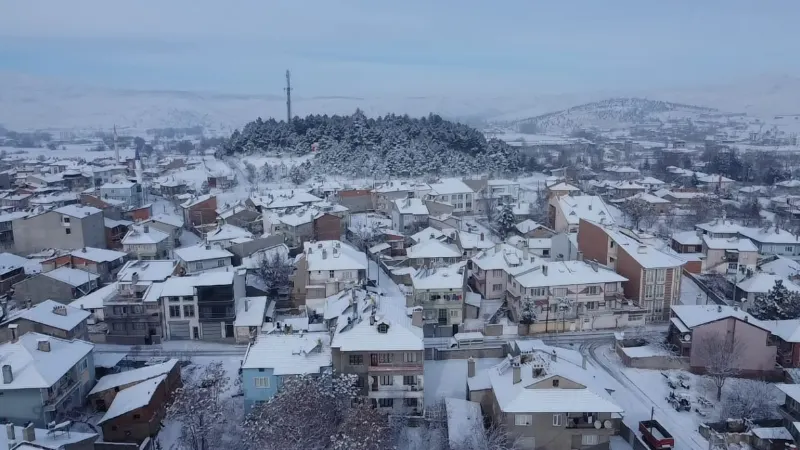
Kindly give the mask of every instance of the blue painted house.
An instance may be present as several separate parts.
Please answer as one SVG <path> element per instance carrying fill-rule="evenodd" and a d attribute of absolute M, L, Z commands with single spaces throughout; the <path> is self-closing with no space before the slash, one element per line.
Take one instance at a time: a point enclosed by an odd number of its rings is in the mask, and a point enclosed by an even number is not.
<path fill-rule="evenodd" d="M 47 423 L 54 421 L 61 422 L 66 414 L 75 408 L 82 406 L 87 395 L 96 381 L 93 353 L 94 345 L 88 342 L 79 340 L 65 340 L 33 332 L 29 332 L 18 338 L 12 335 L 12 341 L 0 345 L 0 420 L 4 419 L 20 426 L 30 421 L 37 427 L 45 428 Z"/>
<path fill-rule="evenodd" d="M 252 407 L 261 402 L 266 402 L 274 396 L 282 384 L 285 377 L 300 375 L 319 374 L 331 367 L 331 359 L 330 338 L 327 333 L 308 333 L 303 335 L 297 334 L 279 334 L 259 335 L 254 343 L 249 346 L 242 365 L 242 379 L 245 413 L 249 413 Z"/>

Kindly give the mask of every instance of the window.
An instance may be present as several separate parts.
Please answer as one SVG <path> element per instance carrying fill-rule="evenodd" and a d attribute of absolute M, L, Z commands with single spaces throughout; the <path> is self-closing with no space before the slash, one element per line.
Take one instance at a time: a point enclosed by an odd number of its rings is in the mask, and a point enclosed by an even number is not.
<path fill-rule="evenodd" d="M 379 379 L 380 385 L 388 386 L 389 385 L 393 385 L 393 376 L 389 375 L 385 375 L 387 376 L 380 376 Z"/>
<path fill-rule="evenodd" d="M 203 263 L 201 262 L 196 262 L 195 265 L 195 269 L 198 270 L 202 270 L 203 268 Z"/>
<path fill-rule="evenodd" d="M 381 398 L 383 399 L 378 399 L 378 406 L 381 407 L 389 408 L 393 407 L 393 399 L 389 398 Z"/>
<path fill-rule="evenodd" d="M 145 329 L 145 325 L 144 323 L 134 322 L 133 325 L 133 329 L 136 330 L 143 330 Z"/>
<path fill-rule="evenodd" d="M 532 415 L 528 414 L 516 414 L 515 417 L 515 425 L 518 426 L 528 426 L 532 425 Z"/>
<path fill-rule="evenodd" d="M 582 445 L 597 445 L 598 443 L 598 435 L 594 434 L 585 434 L 583 435 L 582 436 Z"/>
<path fill-rule="evenodd" d="M 225 260 L 223 259 L 221 259 L 217 261 L 217 266 L 220 267 L 224 267 L 225 265 Z"/>
<path fill-rule="evenodd" d="M 646 270 L 645 273 L 645 282 L 648 283 L 653 283 L 655 279 L 655 271 L 653 270 Z"/>
<path fill-rule="evenodd" d="M 386 364 L 392 363 L 393 361 L 393 354 L 391 353 L 379 353 L 378 355 L 378 359 L 379 363 Z"/>
<path fill-rule="evenodd" d="M 180 301 L 180 297 L 174 296 L 168 297 L 168 299 L 171 302 L 176 302 Z"/>
<path fill-rule="evenodd" d="M 169 306 L 169 316 L 172 318 L 180 317 L 180 306 L 176 305 L 172 306 Z"/>
<path fill-rule="evenodd" d="M 641 314 L 629 314 L 628 317 L 628 321 L 640 321 L 643 317 L 643 315 Z"/>
<path fill-rule="evenodd" d="M 193 317 L 195 316 L 194 305 L 184 305 L 183 307 L 184 317 Z"/>
<path fill-rule="evenodd" d="M 550 255 L 550 250 L 548 249 L 543 249 L 542 252 L 542 256 L 545 257 L 549 257 Z"/>
<path fill-rule="evenodd" d="M 615 241 L 611 240 L 610 241 L 610 248 L 614 248 L 615 246 Z"/>
<path fill-rule="evenodd" d="M 416 408 L 418 406 L 418 402 L 416 398 L 407 398 L 403 400 L 406 407 Z"/>
<path fill-rule="evenodd" d="M 329 278 L 331 279 L 335 278 L 335 272 L 334 270 L 330 270 L 329 273 Z"/>
<path fill-rule="evenodd" d="M 88 360 L 85 358 L 84 358 L 79 362 L 78 367 L 81 372 L 85 371 L 88 367 Z"/>
<path fill-rule="evenodd" d="M 63 216 L 62 219 L 63 223 L 66 224 L 70 224 L 71 220 L 70 217 Z"/>
<path fill-rule="evenodd" d="M 411 363 L 417 362 L 418 361 L 417 356 L 417 354 L 413 352 L 404 352 L 404 362 Z"/>
<path fill-rule="evenodd" d="M 363 365 L 363 355 L 349 355 L 349 364 L 352 365 Z"/>
<path fill-rule="evenodd" d="M 270 381 L 268 377 L 254 377 L 253 379 L 255 388 L 265 389 L 270 387 Z"/>
<path fill-rule="evenodd" d="M 143 311 L 143 309 L 141 305 L 135 305 L 132 307 L 134 315 L 135 314 L 141 314 Z"/>
<path fill-rule="evenodd" d="M 134 414 L 133 417 L 134 420 L 137 420 L 141 418 L 141 415 L 139 414 Z"/>
<path fill-rule="evenodd" d="M 554 414 L 552 420 L 552 425 L 555 426 L 562 426 L 563 422 L 563 418 L 561 414 Z"/>
<path fill-rule="evenodd" d="M 540 297 L 545 296 L 546 296 L 546 288 L 542 287 L 538 287 L 540 288 L 531 288 L 530 292 L 532 296 Z"/>
<path fill-rule="evenodd" d="M 655 297 L 660 299 L 664 298 L 665 294 L 665 286 L 663 285 L 656 285 L 655 288 Z"/>
<path fill-rule="evenodd" d="M 403 385 L 410 386 L 415 386 L 417 383 L 417 377 L 415 376 L 403 376 Z"/>
<path fill-rule="evenodd" d="M 589 286 L 587 290 L 587 295 L 598 295 L 601 293 L 600 288 L 599 286 Z"/>
<path fill-rule="evenodd" d="M 65 234 L 69 234 L 67 235 L 71 234 L 71 229 L 69 228 L 65 228 Z"/>
<path fill-rule="evenodd" d="M 645 298 L 648 299 L 652 299 L 654 296 L 654 286 L 652 285 L 647 285 L 645 288 Z"/>
<path fill-rule="evenodd" d="M 656 282 L 659 283 L 664 283 L 666 279 L 666 269 L 657 269 L 656 274 Z"/>
<path fill-rule="evenodd" d="M 502 291 L 502 284 L 493 284 L 492 287 L 492 291 L 495 292 Z"/>
<path fill-rule="evenodd" d="M 557 297 L 563 297 L 567 295 L 567 289 L 565 288 L 553 288 L 555 289 L 551 289 L 552 294 Z"/>
<path fill-rule="evenodd" d="M 377 327 L 378 332 L 384 334 L 386 334 L 387 333 L 389 328 L 388 324 L 384 323 L 380 323 Z"/>
<path fill-rule="evenodd" d="M 787 246 L 786 248 L 785 246 L 785 251 L 790 253 L 793 252 L 793 246 Z"/>
<path fill-rule="evenodd" d="M 605 292 L 609 293 L 613 293 L 617 291 L 617 287 L 616 283 L 609 283 L 605 284 Z"/>
<path fill-rule="evenodd" d="M 739 264 L 735 262 L 731 262 L 729 263 L 728 264 L 728 270 L 736 270 L 738 265 Z"/>
<path fill-rule="evenodd" d="M 552 382 L 552 386 L 555 387 L 559 387 L 560 381 L 559 379 L 553 379 Z"/>
<path fill-rule="evenodd" d="M 450 310 L 450 316 L 451 318 L 455 318 L 459 317 L 460 313 L 460 311 L 456 309 L 452 309 L 454 310 Z"/>
<path fill-rule="evenodd" d="M 125 323 L 113 323 L 112 325 L 112 329 L 115 331 L 124 331 L 125 329 Z"/>
<path fill-rule="evenodd" d="M 510 282 L 512 281 L 512 277 L 511 274 L 508 274 L 507 277 L 507 282 L 511 283 Z"/>
<path fill-rule="evenodd" d="M 588 310 L 593 310 L 597 308 L 597 302 L 586 302 L 585 304 L 585 308 Z"/>

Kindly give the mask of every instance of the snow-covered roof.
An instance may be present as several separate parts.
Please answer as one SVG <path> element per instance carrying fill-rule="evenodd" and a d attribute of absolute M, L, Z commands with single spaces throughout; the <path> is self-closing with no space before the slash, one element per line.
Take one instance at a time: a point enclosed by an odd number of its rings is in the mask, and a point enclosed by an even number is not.
<path fill-rule="evenodd" d="M 659 179 L 655 178 L 651 176 L 648 176 L 641 179 L 637 180 L 638 183 L 644 185 L 661 185 L 665 184 L 665 182 Z"/>
<path fill-rule="evenodd" d="M 186 262 L 190 262 L 232 257 L 233 254 L 217 245 L 212 244 L 208 245 L 201 243 L 193 246 L 176 249 L 174 251 L 175 256 Z"/>
<path fill-rule="evenodd" d="M 95 367 L 107 368 L 111 368 L 115 367 L 124 359 L 128 356 L 127 352 L 121 351 L 123 352 L 105 353 L 97 353 L 93 355 Z"/>
<path fill-rule="evenodd" d="M 249 348 L 242 364 L 242 369 L 273 369 L 273 375 L 280 376 L 288 375 L 317 374 L 324 368 L 332 366 L 331 358 L 330 335 L 326 333 L 307 333 L 305 334 L 277 334 L 259 335 L 256 340 Z"/>
<path fill-rule="evenodd" d="M 729 183 L 734 181 L 733 179 L 717 174 L 710 174 L 706 175 L 698 176 L 698 181 L 702 183 L 709 184 L 720 183 Z"/>
<path fill-rule="evenodd" d="M 117 393 L 111 405 L 103 416 L 97 423 L 100 424 L 128 413 L 148 405 L 152 400 L 154 394 L 166 379 L 167 375 L 161 375 L 144 381 L 126 388 Z"/>
<path fill-rule="evenodd" d="M 455 231 L 461 248 L 466 249 L 485 249 L 493 247 L 495 244 L 491 241 L 482 233 L 477 234 L 463 231 Z M 447 229 L 444 230 L 447 234 Z"/>
<path fill-rule="evenodd" d="M 675 191 L 660 192 L 664 190 L 660 190 L 653 194 L 662 197 L 668 195 L 674 198 L 679 199 L 693 199 L 707 196 L 707 194 L 702 192 Z"/>
<path fill-rule="evenodd" d="M 518 270 L 522 270 L 526 267 L 532 269 L 533 265 L 529 255 L 529 261 L 524 261 L 524 252 L 523 250 L 508 244 L 500 244 L 493 248 L 484 250 L 471 258 L 473 264 L 482 270 L 503 270 L 508 271 L 513 268 Z"/>
<path fill-rule="evenodd" d="M 456 398 L 445 398 L 445 405 L 447 416 L 447 425 L 448 439 L 451 448 L 486 448 L 486 438 L 484 433 L 483 418 L 480 403 Z"/>
<path fill-rule="evenodd" d="M 780 390 L 787 396 L 791 398 L 797 402 L 800 402 L 800 384 L 788 384 L 780 383 L 774 385 Z"/>
<path fill-rule="evenodd" d="M 117 280 L 124 282 L 132 282 L 134 273 L 137 275 L 139 282 L 146 282 L 163 281 L 173 274 L 178 263 L 176 260 L 130 260 L 124 265 L 117 274 Z"/>
<path fill-rule="evenodd" d="M 640 200 L 650 204 L 666 204 L 670 203 L 669 200 L 647 193 L 643 192 L 620 200 L 627 201 Z"/>
<path fill-rule="evenodd" d="M 0 449 L 27 450 L 61 450 L 65 448 L 72 448 L 71 444 L 83 443 L 85 441 L 94 442 L 97 438 L 97 434 L 93 433 L 79 432 L 72 429 L 68 431 L 53 431 L 41 428 L 34 428 L 35 441 L 27 442 L 23 440 L 23 427 L 19 426 L 13 426 L 16 446 L 11 447 L 6 431 L 0 432 Z"/>
<path fill-rule="evenodd" d="M 739 232 L 742 227 L 732 220 L 722 218 L 724 219 L 715 219 L 709 222 L 697 224 L 696 223 L 695 228 L 711 233 L 722 234 L 734 234 Z"/>
<path fill-rule="evenodd" d="M 584 370 L 580 361 L 572 361 L 581 354 L 573 350 L 545 346 L 540 340 L 533 352 L 524 354 L 523 358 L 530 358 L 530 361 L 523 362 L 509 358 L 494 367 L 487 369 L 490 383 L 496 400 L 501 410 L 506 413 L 562 413 L 573 412 L 622 413 L 623 409 L 609 399 L 601 378 L 596 376 L 598 370 L 589 364 Z M 559 388 L 545 382 L 537 388 L 536 384 L 557 376 L 569 380 L 583 386 L 579 388 Z M 520 382 L 514 383 L 514 364 L 519 364 Z M 554 362 L 551 358 L 554 353 L 556 357 Z M 541 368 L 541 373 L 534 369 Z"/>
<path fill-rule="evenodd" d="M 116 261 L 128 255 L 123 252 L 113 250 L 89 247 L 84 247 L 81 249 L 75 250 L 71 252 L 72 256 L 99 263 Z"/>
<path fill-rule="evenodd" d="M 8 342 L 0 345 L 0 365 L 10 365 L 13 377 L 11 383 L 0 383 L 0 390 L 33 389 L 43 389 L 51 387 L 94 349 L 93 344 L 80 340 L 69 341 L 33 332 L 29 332 L 18 338 L 16 343 Z M 40 341 L 49 341 L 50 351 L 42 351 L 38 349 Z"/>
<path fill-rule="evenodd" d="M 28 309 L 17 310 L 10 314 L 3 324 L 18 320 L 26 320 L 58 329 L 66 331 L 72 330 L 86 320 L 90 316 L 89 312 L 48 299 Z"/>
<path fill-rule="evenodd" d="M 348 244 L 338 241 L 331 240 L 327 241 L 304 242 L 304 252 L 308 265 L 308 271 L 314 271 L 339 270 L 367 270 L 367 260 L 366 255 Z"/>
<path fill-rule="evenodd" d="M 94 207 L 75 204 L 63 206 L 54 210 L 56 212 L 73 217 L 80 218 L 100 213 L 103 211 Z"/>
<path fill-rule="evenodd" d="M 71 307 L 86 310 L 91 310 L 103 308 L 105 301 L 113 296 L 117 291 L 118 284 L 115 282 L 101 288 L 77 299 L 73 301 L 68 305 Z"/>
<path fill-rule="evenodd" d="M 179 228 L 183 227 L 184 223 L 183 218 L 179 216 L 175 215 L 165 214 L 156 214 L 151 217 L 147 222 L 158 222 Z"/>
<path fill-rule="evenodd" d="M 535 230 L 541 227 L 549 230 L 549 228 L 530 219 L 527 219 L 523 221 L 516 224 L 515 228 L 522 233 L 527 233 L 531 231 Z"/>
<path fill-rule="evenodd" d="M 646 243 L 630 235 L 630 231 L 614 226 L 610 226 L 598 224 L 593 224 L 604 230 L 609 237 L 622 249 L 641 266 L 646 269 L 679 267 L 684 265 L 685 261 L 672 254 L 659 250 L 654 246 Z"/>
<path fill-rule="evenodd" d="M 777 256 L 775 260 L 763 264 L 759 267 L 763 272 L 774 273 L 777 275 L 788 278 L 796 276 L 800 273 L 800 262 L 781 256 Z"/>
<path fill-rule="evenodd" d="M 374 325 L 370 323 L 370 319 L 365 317 L 358 323 L 334 335 L 331 346 L 343 352 L 359 351 L 420 351 L 424 349 L 423 341 L 418 335 L 402 325 L 377 317 Z M 379 332 L 378 327 L 382 324 L 389 325 L 386 333 Z"/>
<path fill-rule="evenodd" d="M 104 216 L 104 224 L 106 228 L 114 228 L 119 226 L 123 226 L 127 227 L 133 224 L 133 222 L 125 220 L 118 220 L 106 218 Z"/>
<path fill-rule="evenodd" d="M 770 227 L 769 229 L 763 228 L 740 227 L 739 233 L 755 242 L 769 244 L 796 244 L 800 243 L 800 235 L 796 235 L 782 229 L 777 229 L 774 227 Z"/>
<path fill-rule="evenodd" d="M 85 271 L 64 266 L 62 266 L 51 271 L 40 274 L 52 279 L 60 281 L 74 287 L 78 287 L 90 282 L 99 279 L 98 275 Z"/>
<path fill-rule="evenodd" d="M 6 252 L 2 252 L 4 253 L 0 253 L 0 274 L 4 274 L 20 268 L 23 268 L 29 265 L 31 261 L 25 258 Z"/>
<path fill-rule="evenodd" d="M 787 180 L 775 183 L 776 186 L 790 188 L 795 188 L 800 187 L 800 180 L 792 179 L 788 180 Z"/>
<path fill-rule="evenodd" d="M 161 293 L 161 297 L 184 296 L 190 296 L 194 294 L 194 288 L 200 286 L 206 286 L 229 285 L 233 283 L 234 277 L 234 272 L 207 272 L 193 276 L 175 277 L 171 277 L 164 282 Z"/>
<path fill-rule="evenodd" d="M 410 236 L 411 239 L 416 242 L 420 242 L 424 240 L 434 239 L 438 239 L 444 236 L 444 232 L 432 227 L 428 227 Z"/>
<path fill-rule="evenodd" d="M 627 281 L 628 279 L 604 267 L 587 263 L 583 261 L 563 261 L 557 262 L 544 263 L 515 276 L 516 281 L 523 287 L 527 288 L 538 287 L 569 286 L 583 284 L 592 284 L 622 282 Z"/>
<path fill-rule="evenodd" d="M 729 238 L 712 238 L 707 235 L 703 235 L 703 241 L 709 249 L 713 249 L 734 250 L 740 252 L 757 252 L 758 248 L 748 239 L 735 237 Z"/>
<path fill-rule="evenodd" d="M 185 202 L 181 204 L 181 207 L 185 209 L 190 208 L 210 199 L 214 197 L 214 196 L 210 194 L 207 194 L 196 197 L 192 197 Z"/>
<path fill-rule="evenodd" d="M 260 296 L 256 297 L 244 297 L 237 300 L 236 305 L 236 318 L 234 322 L 234 326 L 239 327 L 250 326 L 259 327 L 263 325 L 267 306 L 269 302 L 266 296 Z"/>
<path fill-rule="evenodd" d="M 577 225 L 581 218 L 588 220 L 609 224 L 615 221 L 603 200 L 599 196 L 562 196 L 557 199 L 565 218 L 570 225 Z"/>
<path fill-rule="evenodd" d="M 701 245 L 702 241 L 701 237 L 694 231 L 685 231 L 681 232 L 676 232 L 672 234 L 671 238 L 679 244 L 682 245 Z"/>
<path fill-rule="evenodd" d="M 253 238 L 253 234 L 243 228 L 228 224 L 223 224 L 207 234 L 207 242 L 213 242 L 229 240 L 239 238 Z"/>
<path fill-rule="evenodd" d="M 419 269 L 411 278 L 412 284 L 415 290 L 438 290 L 442 289 L 459 290 L 463 289 L 464 283 L 463 273 L 464 261 L 445 267 L 429 269 Z"/>
<path fill-rule="evenodd" d="M 471 188 L 461 180 L 456 178 L 447 178 L 445 179 L 441 179 L 439 182 L 430 184 L 431 194 L 438 195 L 473 193 L 473 189 Z"/>
<path fill-rule="evenodd" d="M 752 293 L 766 293 L 775 286 L 775 282 L 779 280 L 782 281 L 783 286 L 792 292 L 800 292 L 800 286 L 786 278 L 775 274 L 764 272 L 757 272 L 750 277 L 743 280 L 737 284 L 737 287 L 745 292 Z"/>
<path fill-rule="evenodd" d="M 573 192 L 576 191 L 580 191 L 580 189 L 570 184 L 563 182 L 555 184 L 548 186 L 548 188 L 547 189 L 551 191 L 569 191 Z"/>
<path fill-rule="evenodd" d="M 447 244 L 436 239 L 428 239 L 412 246 L 407 249 L 407 258 L 458 258 L 462 256 L 462 253 L 455 244 Z"/>
<path fill-rule="evenodd" d="M 767 327 L 754 317 L 740 308 L 724 305 L 672 305 L 671 309 L 675 317 L 679 319 L 687 328 L 692 329 L 698 326 L 709 323 L 728 318 L 734 318 L 748 322 L 758 327 L 767 329 Z"/>
<path fill-rule="evenodd" d="M 390 181 L 373 189 L 377 193 L 386 193 L 406 191 L 428 191 L 431 189 L 429 185 L 414 181 L 407 181 L 401 180 L 399 181 Z"/>
<path fill-rule="evenodd" d="M 97 383 L 89 393 L 91 395 L 112 389 L 121 387 L 158 377 L 168 374 L 179 363 L 178 359 L 170 359 L 169 361 L 162 363 L 121 372 L 114 374 L 107 375 L 99 379 Z"/>
<path fill-rule="evenodd" d="M 608 172 L 621 173 L 631 173 L 631 174 L 635 173 L 637 174 L 641 172 L 639 170 L 632 167 L 624 166 L 612 166 L 607 168 L 604 170 Z"/>
<path fill-rule="evenodd" d="M 115 181 L 107 182 L 103 184 L 98 188 L 102 189 L 129 189 L 136 185 L 136 183 L 131 181 L 123 180 L 117 180 Z"/>
<path fill-rule="evenodd" d="M 146 225 L 133 225 L 122 239 L 121 243 L 124 245 L 132 245 L 157 244 L 170 238 L 169 234 L 157 229 L 148 226 L 147 232 L 143 231 Z"/>
<path fill-rule="evenodd" d="M 403 199 L 397 199 L 393 201 L 394 204 L 400 214 L 423 215 L 428 215 L 429 213 L 428 209 L 426 205 L 421 199 L 417 198 L 407 198 Z"/>
<path fill-rule="evenodd" d="M 0 214 L 0 223 L 5 222 L 9 222 L 14 220 L 23 218 L 28 217 L 29 213 L 25 211 L 15 211 L 7 213 Z"/>
<path fill-rule="evenodd" d="M 794 439 L 789 431 L 784 427 L 759 427 L 757 428 L 753 428 L 750 430 L 754 435 L 760 439 L 765 440 L 785 440 L 792 441 Z"/>

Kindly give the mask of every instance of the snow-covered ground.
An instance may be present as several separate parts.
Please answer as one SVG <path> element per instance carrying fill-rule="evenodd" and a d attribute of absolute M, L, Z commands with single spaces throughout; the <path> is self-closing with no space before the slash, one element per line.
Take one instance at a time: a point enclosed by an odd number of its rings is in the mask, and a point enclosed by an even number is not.
<path fill-rule="evenodd" d="M 680 303 L 684 305 L 707 304 L 708 300 L 707 294 L 690 278 L 686 276 L 682 276 L 680 294 Z"/>
<path fill-rule="evenodd" d="M 442 360 L 436 361 L 426 360 L 424 364 L 425 387 L 424 394 L 425 405 L 431 405 L 441 398 L 450 398 L 467 399 L 467 360 L 463 359 L 453 359 L 451 360 Z M 478 358 L 476 361 L 476 371 L 480 371 L 499 364 L 503 360 L 496 358 Z"/>

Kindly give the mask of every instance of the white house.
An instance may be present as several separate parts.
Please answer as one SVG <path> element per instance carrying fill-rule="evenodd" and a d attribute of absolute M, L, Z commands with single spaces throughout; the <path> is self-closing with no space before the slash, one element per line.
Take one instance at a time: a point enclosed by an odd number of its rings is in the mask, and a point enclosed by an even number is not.
<path fill-rule="evenodd" d="M 475 194 L 473 190 L 460 179 L 452 178 L 448 179 L 443 179 L 436 183 L 430 184 L 431 191 L 427 194 L 427 198 L 436 201 L 449 204 L 454 207 L 453 213 L 458 214 L 465 214 L 473 212 L 475 208 Z"/>
<path fill-rule="evenodd" d="M 135 259 L 150 260 L 166 259 L 174 243 L 170 235 L 162 231 L 152 228 L 148 225 L 133 225 L 122 240 L 123 250 Z"/>
<path fill-rule="evenodd" d="M 304 252 L 296 261 L 296 268 L 294 281 L 296 290 L 304 291 L 307 305 L 314 299 L 324 299 L 349 287 L 360 285 L 365 282 L 367 277 L 368 261 L 364 253 L 347 244 L 339 241 L 304 242 Z"/>
<path fill-rule="evenodd" d="M 187 274 L 192 274 L 212 270 L 224 270 L 231 267 L 233 254 L 217 245 L 200 243 L 194 246 L 176 249 L 174 253 L 180 264 L 185 270 Z"/>
<path fill-rule="evenodd" d="M 414 306 L 422 308 L 424 327 L 430 327 L 434 329 L 440 327 L 451 327 L 460 325 L 463 321 L 464 313 L 465 283 L 465 263 L 458 263 L 446 267 L 438 268 L 421 268 L 411 278 L 413 290 Z"/>
<path fill-rule="evenodd" d="M 391 214 L 392 222 L 392 228 L 402 233 L 414 232 L 419 228 L 423 226 L 427 223 L 429 212 L 428 208 L 422 200 L 417 198 L 406 198 L 404 199 L 397 199 L 392 202 Z"/>

